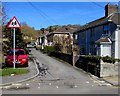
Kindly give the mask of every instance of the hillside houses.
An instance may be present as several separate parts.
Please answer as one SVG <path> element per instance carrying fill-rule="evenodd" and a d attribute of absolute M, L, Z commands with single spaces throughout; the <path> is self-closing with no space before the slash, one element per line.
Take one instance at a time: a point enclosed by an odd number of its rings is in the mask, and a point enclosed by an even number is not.
<path fill-rule="evenodd" d="M 120 37 L 119 39 L 120 33 L 120 19 L 117 18 L 120 18 L 120 13 L 118 13 L 118 6 L 116 5 L 111 5 L 109 4 L 105 6 L 105 16 L 101 18 L 86 24 L 87 25 L 82 26 L 79 31 L 74 32 L 74 40 L 75 38 L 78 42 L 78 46 L 79 45 L 81 49 L 81 53 L 79 54 L 88 55 L 95 55 L 104 56 L 108 56 L 116 58 L 120 58 L 120 52 L 119 54 L 120 46 L 119 48 L 120 44 Z"/>
<path fill-rule="evenodd" d="M 36 44 L 48 46 L 51 46 L 57 44 L 61 46 L 62 48 L 61 52 L 66 53 L 70 53 L 65 49 L 73 48 L 70 46 L 74 45 L 78 45 L 80 48 L 80 54 L 83 55 L 93 55 L 104 56 L 108 56 L 116 58 L 120 58 L 120 52 L 119 54 L 120 46 L 120 37 L 119 39 L 120 33 L 120 19 L 117 18 L 120 18 L 120 13 L 118 13 L 118 6 L 116 5 L 107 4 L 105 7 L 105 16 L 103 17 L 88 23 L 84 25 L 78 29 L 67 28 L 63 27 L 58 29 L 53 32 L 48 33 L 43 35 L 38 38 Z"/>

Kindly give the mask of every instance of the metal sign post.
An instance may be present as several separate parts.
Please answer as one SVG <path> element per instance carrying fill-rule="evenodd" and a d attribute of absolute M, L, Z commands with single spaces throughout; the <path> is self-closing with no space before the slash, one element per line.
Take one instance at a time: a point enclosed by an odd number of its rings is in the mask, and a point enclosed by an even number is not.
<path fill-rule="evenodd" d="M 13 56 L 14 54 L 13 59 L 14 59 L 13 63 L 13 67 L 15 70 L 16 65 L 15 67 L 16 62 L 16 58 L 15 49 L 16 44 L 15 43 L 15 28 L 21 28 L 21 26 L 16 17 L 14 16 L 10 22 L 7 27 L 9 28 L 13 28 L 13 32 L 14 30 L 13 35 Z"/>
<path fill-rule="evenodd" d="M 13 40 L 14 43 L 13 44 L 14 55 L 14 59 L 13 64 L 15 70 L 16 57 L 15 52 L 15 28 L 12 29 L 14 30 L 13 37 L 14 37 Z"/>

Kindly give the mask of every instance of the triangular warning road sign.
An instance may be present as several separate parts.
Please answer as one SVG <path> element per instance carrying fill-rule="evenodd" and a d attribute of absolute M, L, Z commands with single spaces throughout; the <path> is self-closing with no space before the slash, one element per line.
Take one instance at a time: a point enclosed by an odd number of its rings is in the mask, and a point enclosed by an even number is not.
<path fill-rule="evenodd" d="M 21 26 L 16 17 L 14 16 L 10 22 L 7 27 L 10 28 L 20 28 Z"/>

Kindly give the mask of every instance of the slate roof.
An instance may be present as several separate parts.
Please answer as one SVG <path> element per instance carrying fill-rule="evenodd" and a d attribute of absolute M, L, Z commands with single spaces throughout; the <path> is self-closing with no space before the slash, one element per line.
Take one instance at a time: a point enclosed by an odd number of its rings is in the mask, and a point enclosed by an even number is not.
<path fill-rule="evenodd" d="M 73 28 L 64 26 L 60 28 L 59 28 L 53 32 L 64 32 L 62 33 L 66 32 L 70 32 L 71 33 L 77 30 L 77 28 Z"/>
<path fill-rule="evenodd" d="M 113 13 L 108 16 L 106 18 L 105 16 L 101 18 L 94 21 L 88 23 L 81 27 L 79 30 L 75 31 L 75 33 L 80 31 L 84 30 L 97 26 L 110 22 L 112 22 L 117 25 L 119 25 L 120 23 L 120 18 L 119 20 L 120 16 L 120 13 Z"/>
<path fill-rule="evenodd" d="M 109 38 L 105 37 L 102 37 L 95 42 L 96 43 L 111 43 L 111 40 Z"/>
<path fill-rule="evenodd" d="M 73 34 L 73 31 L 74 33 L 77 29 L 78 28 L 73 28 L 66 26 L 68 27 L 65 26 L 61 27 L 52 32 L 51 32 L 45 35 L 48 36 L 49 36 L 53 34 Z"/>

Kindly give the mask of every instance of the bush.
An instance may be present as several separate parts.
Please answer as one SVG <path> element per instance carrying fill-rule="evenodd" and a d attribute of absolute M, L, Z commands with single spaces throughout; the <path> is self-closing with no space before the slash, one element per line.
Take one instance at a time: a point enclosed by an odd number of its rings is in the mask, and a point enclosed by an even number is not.
<path fill-rule="evenodd" d="M 99 60 L 103 60 L 103 62 L 112 63 L 114 64 L 116 61 L 120 62 L 120 59 L 116 59 L 112 57 L 107 56 L 103 57 L 97 56 L 88 55 L 86 56 L 81 56 L 81 58 L 85 59 L 87 63 L 87 61 L 90 62 L 94 62 L 92 63 L 99 62 L 101 61 Z"/>
<path fill-rule="evenodd" d="M 120 59 L 115 59 L 119 62 L 120 62 Z"/>
<path fill-rule="evenodd" d="M 107 56 L 103 57 L 102 58 L 103 62 L 113 63 L 114 64 L 117 60 L 111 57 Z"/>
<path fill-rule="evenodd" d="M 96 56 L 89 55 L 85 56 L 82 56 L 82 59 L 83 57 L 86 61 L 93 62 L 100 62 L 101 57 L 100 56 Z"/>
<path fill-rule="evenodd" d="M 41 50 L 42 48 L 42 46 L 36 46 L 36 48 L 35 46 L 36 50 Z"/>
<path fill-rule="evenodd" d="M 45 46 L 43 50 L 44 53 L 48 53 L 48 54 L 52 52 L 55 52 L 56 50 L 57 49 L 53 46 Z"/>

